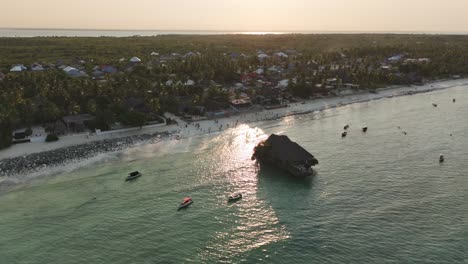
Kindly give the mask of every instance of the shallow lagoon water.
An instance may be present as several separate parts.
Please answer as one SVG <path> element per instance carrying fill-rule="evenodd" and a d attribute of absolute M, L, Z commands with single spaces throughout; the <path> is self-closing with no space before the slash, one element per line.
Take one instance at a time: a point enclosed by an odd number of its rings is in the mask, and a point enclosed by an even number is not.
<path fill-rule="evenodd" d="M 467 138 L 468 87 L 458 87 L 440 91 L 355 104 L 305 115 L 287 117 L 279 120 L 247 124 L 219 133 L 143 146 L 116 153 L 101 155 L 95 163 L 74 164 L 32 179 L 25 174 L 16 188 L 0 194 L 0 263 L 347 263 L 466 263 L 468 248 L 468 142 Z M 253 147 L 270 133 L 285 134 L 315 155 L 320 162 L 315 176 L 304 180 L 295 179 L 273 168 L 258 169 L 250 159 Z M 136 169 L 142 171 L 144 176 L 131 183 L 124 182 L 125 174 Z M 177 204 L 186 196 L 193 196 L 194 203 L 186 210 L 177 211 Z M 241 191 L 245 195 L 239 202 L 229 204 L 225 201 L 229 193 Z M 351 126 L 347 138 L 341 138 L 341 132 L 345 123 Z M 446 161 L 440 165 L 438 161 L 439 154 L 444 154 Z M 363 126 L 369 126 L 367 134 L 360 131 Z"/>

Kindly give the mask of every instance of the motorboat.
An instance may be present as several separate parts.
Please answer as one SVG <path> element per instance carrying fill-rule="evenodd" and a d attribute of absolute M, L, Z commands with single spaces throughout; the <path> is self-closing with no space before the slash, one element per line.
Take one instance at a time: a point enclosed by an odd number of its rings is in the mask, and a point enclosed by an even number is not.
<path fill-rule="evenodd" d="M 439 161 L 440 163 L 444 162 L 444 157 L 441 153 L 439 157 Z"/>
<path fill-rule="evenodd" d="M 192 205 L 193 201 L 191 197 L 187 197 L 186 199 L 185 197 L 183 201 L 180 205 L 179 203 L 178 210 L 185 208 L 187 208 L 191 203 Z"/>
<path fill-rule="evenodd" d="M 126 178 L 125 181 L 131 181 L 142 176 L 142 175 L 139 171 L 135 171 L 130 173 L 129 174 Z"/>
<path fill-rule="evenodd" d="M 241 199 L 242 198 L 242 194 L 240 193 L 236 193 L 231 195 L 228 197 L 228 202 L 233 202 Z"/>

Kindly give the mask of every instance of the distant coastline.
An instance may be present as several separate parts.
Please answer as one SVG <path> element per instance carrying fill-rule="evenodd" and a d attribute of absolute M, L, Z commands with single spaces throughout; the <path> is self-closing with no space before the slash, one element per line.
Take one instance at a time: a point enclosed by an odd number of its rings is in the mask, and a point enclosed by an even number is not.
<path fill-rule="evenodd" d="M 11 38 L 21 38 L 25 37 L 29 38 L 34 37 L 120 37 L 143 36 L 174 35 L 228 35 L 243 34 L 247 35 L 284 34 L 401 34 L 432 35 L 468 35 L 468 31 L 464 32 L 421 31 L 293 31 L 269 31 L 253 30 L 249 31 L 235 30 L 161 30 L 139 29 L 78 29 L 42 28 L 0 28 L 0 38 L 4 37 Z"/>

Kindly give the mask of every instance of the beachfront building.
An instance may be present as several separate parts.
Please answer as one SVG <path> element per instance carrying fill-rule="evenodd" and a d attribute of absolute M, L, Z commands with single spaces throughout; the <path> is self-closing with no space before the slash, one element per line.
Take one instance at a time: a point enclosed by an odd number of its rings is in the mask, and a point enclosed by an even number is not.
<path fill-rule="evenodd" d="M 344 83 L 343 86 L 344 88 L 354 90 L 358 90 L 360 87 L 360 85 L 349 83 Z"/>
<path fill-rule="evenodd" d="M 12 134 L 12 143 L 16 144 L 21 143 L 34 142 L 32 143 L 39 142 L 45 142 L 45 141 L 47 134 L 44 127 L 36 126 L 37 127 L 26 128 L 22 128 L 14 130 Z"/>
<path fill-rule="evenodd" d="M 244 95 L 237 99 L 233 99 L 230 101 L 231 105 L 237 109 L 246 107 L 250 107 L 252 104 L 251 99 L 246 95 Z"/>
<path fill-rule="evenodd" d="M 89 114 L 81 114 L 79 115 L 71 115 L 63 117 L 62 119 L 65 124 L 68 131 L 71 132 L 82 132 L 86 130 L 86 123 L 95 119 L 95 117 Z"/>
<path fill-rule="evenodd" d="M 144 99 L 143 98 L 139 98 L 129 97 L 123 103 L 124 108 L 128 111 L 136 111 L 142 113 L 150 113 L 151 111 L 150 107 L 146 104 Z"/>
<path fill-rule="evenodd" d="M 28 136 L 27 129 L 25 128 L 21 128 L 23 129 L 16 129 L 12 134 L 14 143 L 19 142 L 23 142 L 25 141 L 27 136 Z"/>

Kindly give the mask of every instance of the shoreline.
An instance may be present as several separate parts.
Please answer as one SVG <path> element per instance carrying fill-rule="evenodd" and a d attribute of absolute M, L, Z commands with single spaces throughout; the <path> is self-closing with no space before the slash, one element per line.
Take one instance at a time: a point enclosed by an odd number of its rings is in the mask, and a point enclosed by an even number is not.
<path fill-rule="evenodd" d="M 0 177 L 4 176 L 8 177 L 12 175 L 24 173 L 34 172 L 49 166 L 55 166 L 69 162 L 78 160 L 82 160 L 96 156 L 102 153 L 106 153 L 118 151 L 137 146 L 140 144 L 153 144 L 159 142 L 164 139 L 170 137 L 174 134 L 170 132 L 158 132 L 151 134 L 144 134 L 110 139 L 106 139 L 99 141 L 90 142 L 83 144 L 68 146 L 42 152 L 33 153 L 28 155 L 9 158 L 0 161 Z M 0 180 L 0 190 L 1 188 L 1 182 Z"/>
<path fill-rule="evenodd" d="M 387 98 L 423 93 L 468 85 L 468 79 L 456 79 L 437 81 L 419 86 L 386 87 L 377 89 L 377 93 L 366 92 L 357 94 L 307 100 L 301 102 L 288 104 L 288 107 L 276 109 L 242 113 L 217 119 L 205 119 L 188 123 L 172 114 L 166 114 L 166 116 L 176 120 L 179 124 L 154 128 L 150 126 L 123 133 L 109 133 L 106 137 L 79 135 L 72 135 L 60 138 L 58 142 L 48 143 L 27 143 L 13 146 L 0 152 L 0 177 L 9 177 L 17 174 L 37 171 L 49 166 L 57 166 L 66 162 L 87 159 L 102 153 L 117 151 L 133 147 L 139 144 L 149 144 L 181 137 L 186 138 L 194 136 L 218 132 L 235 127 L 238 125 L 278 119 L 288 116 L 308 114 L 314 112 L 335 108 L 352 104 Z"/>

